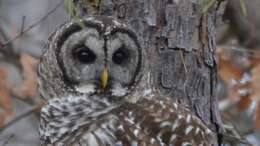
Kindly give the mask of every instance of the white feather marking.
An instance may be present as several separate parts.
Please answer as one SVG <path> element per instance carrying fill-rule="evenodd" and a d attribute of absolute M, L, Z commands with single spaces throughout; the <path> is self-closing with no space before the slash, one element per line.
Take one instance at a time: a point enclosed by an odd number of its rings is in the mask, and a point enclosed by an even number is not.
<path fill-rule="evenodd" d="M 85 140 L 87 143 L 87 145 L 96 146 L 98 146 L 99 145 L 97 141 L 97 140 L 93 134 L 89 133 L 87 136 L 87 139 Z"/>
<path fill-rule="evenodd" d="M 206 134 L 209 134 L 213 132 L 211 130 L 207 128 L 206 130 Z"/>
<path fill-rule="evenodd" d="M 140 129 L 141 127 L 140 128 L 140 123 L 136 123 L 136 127 Z"/>
<path fill-rule="evenodd" d="M 115 85 L 112 90 L 112 95 L 118 97 L 119 97 L 123 96 L 127 94 L 128 89 L 123 87 L 120 85 Z"/>
<path fill-rule="evenodd" d="M 185 133 L 186 135 L 189 134 L 194 127 L 190 125 L 185 129 Z"/>
<path fill-rule="evenodd" d="M 101 140 L 104 144 L 114 145 L 113 144 L 113 139 L 107 134 L 103 131 L 103 130 L 99 129 L 95 131 L 95 133 Z"/>
<path fill-rule="evenodd" d="M 121 26 L 121 23 L 115 20 L 113 20 L 113 23 L 117 26 Z"/>
<path fill-rule="evenodd" d="M 131 146 L 138 146 L 137 140 L 136 142 L 135 140 L 131 142 Z"/>
<path fill-rule="evenodd" d="M 156 122 L 161 122 L 163 120 L 160 118 L 156 118 L 155 117 L 154 122 L 158 123 Z"/>
<path fill-rule="evenodd" d="M 150 142 L 152 145 L 155 141 L 155 139 L 154 138 L 150 138 Z"/>
<path fill-rule="evenodd" d="M 81 93 L 83 93 L 90 94 L 95 92 L 95 85 L 91 84 L 85 84 L 87 85 L 83 85 L 76 87 L 76 91 L 77 91 Z"/>
<path fill-rule="evenodd" d="M 119 130 L 124 131 L 123 125 L 119 125 L 118 128 Z"/>
<path fill-rule="evenodd" d="M 168 121 L 165 121 L 160 124 L 160 128 L 162 128 L 167 126 L 171 126 L 172 124 L 172 123 Z"/>
<path fill-rule="evenodd" d="M 128 114 L 129 117 L 132 117 L 133 116 L 133 112 L 131 111 L 129 111 Z"/>
<path fill-rule="evenodd" d="M 156 137 L 156 138 L 160 143 L 161 145 L 165 145 L 164 144 L 161 138 L 163 133 L 161 132 L 159 132 Z"/>
<path fill-rule="evenodd" d="M 135 129 L 133 132 L 136 137 L 138 137 L 139 131 L 139 129 Z"/>
<path fill-rule="evenodd" d="M 89 117 L 97 117 L 103 114 L 107 113 L 117 107 L 114 105 L 113 107 L 111 104 L 111 107 L 106 108 L 100 111 L 94 112 L 94 113 L 89 115 Z"/>
<path fill-rule="evenodd" d="M 179 122 L 176 120 L 172 126 L 172 131 L 176 131 L 174 130 L 179 126 Z"/>
<path fill-rule="evenodd" d="M 104 34 L 105 35 L 109 35 L 114 28 L 115 27 L 109 26 L 106 28 L 106 30 Z"/>
<path fill-rule="evenodd" d="M 49 108 L 45 106 L 41 109 L 41 113 L 43 114 L 43 113 L 47 114 L 49 110 Z"/>
<path fill-rule="evenodd" d="M 159 101 L 160 105 L 164 105 L 164 102 L 161 100 Z"/>
<path fill-rule="evenodd" d="M 60 134 L 62 134 L 66 133 L 69 129 L 65 127 L 61 127 L 59 131 L 60 131 Z"/>
<path fill-rule="evenodd" d="M 181 120 L 183 117 L 183 115 L 179 114 L 177 116 L 178 120 Z"/>
<path fill-rule="evenodd" d="M 171 135 L 170 139 L 170 143 L 171 143 L 176 139 L 177 135 L 173 134 L 174 135 Z"/>
<path fill-rule="evenodd" d="M 89 21 L 95 20 L 94 19 L 94 17 L 89 17 L 84 20 Z"/>
<path fill-rule="evenodd" d="M 151 89 L 146 89 L 145 91 L 144 89 L 143 95 L 144 97 L 149 95 L 153 92 L 152 91 Z"/>
<path fill-rule="evenodd" d="M 175 103 L 173 103 L 174 108 L 177 109 L 178 107 L 179 106 Z"/>
<path fill-rule="evenodd" d="M 189 142 L 184 142 L 180 145 L 183 146 L 191 146 L 193 144 Z"/>
<path fill-rule="evenodd" d="M 190 123 L 191 119 L 191 115 L 189 113 L 186 118 L 186 122 L 189 123 Z"/>
<path fill-rule="evenodd" d="M 116 142 L 115 146 L 123 146 L 123 145 L 122 141 L 117 141 L 119 142 Z"/>
<path fill-rule="evenodd" d="M 200 128 L 198 126 L 195 131 L 196 134 L 198 134 L 200 130 Z"/>
<path fill-rule="evenodd" d="M 134 123 L 133 119 L 132 119 L 125 117 L 125 120 L 131 124 L 135 124 Z"/>

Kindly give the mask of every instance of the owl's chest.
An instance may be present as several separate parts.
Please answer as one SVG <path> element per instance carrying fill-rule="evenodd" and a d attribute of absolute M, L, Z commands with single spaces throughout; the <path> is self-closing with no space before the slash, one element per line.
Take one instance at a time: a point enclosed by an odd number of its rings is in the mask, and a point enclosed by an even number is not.
<path fill-rule="evenodd" d="M 139 105 L 137 104 L 131 105 L 133 104 L 122 106 L 112 111 L 104 117 L 100 117 L 101 120 L 95 121 L 86 129 L 82 128 L 82 133 L 80 137 L 76 142 L 74 146 L 80 146 L 80 144 L 87 146 L 160 146 L 177 145 L 175 146 L 184 145 L 210 145 L 210 130 L 201 124 L 196 117 L 192 116 L 190 113 L 186 113 L 184 109 L 175 109 L 174 110 L 175 106 L 169 107 L 169 105 L 164 105 L 159 102 L 155 103 L 148 103 L 150 102 Z"/>
<path fill-rule="evenodd" d="M 89 146 L 135 146 L 139 145 L 141 146 L 145 145 L 154 146 L 163 146 L 164 144 L 151 137 L 148 133 L 152 132 L 150 131 L 142 131 L 146 128 L 140 126 L 140 121 L 138 122 L 137 123 L 138 119 L 135 119 L 136 117 L 132 115 L 131 111 L 127 111 L 128 115 L 125 115 L 125 112 L 119 112 L 115 115 L 110 115 L 104 119 L 97 121 L 91 125 L 88 129 L 83 132 L 79 139 L 75 142 L 73 146 L 82 146 L 80 145 Z"/>

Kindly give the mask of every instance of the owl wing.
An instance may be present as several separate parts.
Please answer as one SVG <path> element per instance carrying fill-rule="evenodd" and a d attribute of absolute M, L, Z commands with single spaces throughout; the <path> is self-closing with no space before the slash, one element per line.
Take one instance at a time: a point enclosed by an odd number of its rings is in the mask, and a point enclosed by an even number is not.
<path fill-rule="evenodd" d="M 102 118 L 102 120 L 94 121 L 93 120 L 92 124 L 87 126 L 87 128 L 82 127 L 80 131 L 84 131 L 80 137 L 75 143 L 75 146 L 102 146 L 106 145 L 111 146 L 165 146 L 173 145 L 174 146 L 191 145 L 206 146 L 210 145 L 214 143 L 211 139 L 213 135 L 210 129 L 188 110 L 175 103 L 171 104 L 172 102 L 166 98 L 161 100 L 144 100 L 137 104 L 132 104 L 126 103 L 115 109 Z"/>
<path fill-rule="evenodd" d="M 152 140 L 150 136 L 145 134 L 144 131 L 142 131 L 135 126 L 131 125 L 124 121 L 119 121 L 119 119 L 116 123 L 115 125 L 111 125 L 103 123 L 99 125 L 95 125 L 95 129 L 92 130 L 85 133 L 77 140 L 76 141 L 73 146 L 138 146 L 143 146 L 147 145 L 152 146 L 160 146 L 160 142 L 153 139 Z"/>

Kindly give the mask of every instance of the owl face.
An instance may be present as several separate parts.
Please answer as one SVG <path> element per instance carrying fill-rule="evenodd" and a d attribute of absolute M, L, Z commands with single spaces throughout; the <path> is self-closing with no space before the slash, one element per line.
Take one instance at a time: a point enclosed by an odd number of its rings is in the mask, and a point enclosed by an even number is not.
<path fill-rule="evenodd" d="M 79 23 L 74 23 L 68 26 L 64 32 L 58 36 L 59 38 L 55 45 L 57 48 L 56 52 L 58 65 L 62 71 L 63 81 L 77 92 L 85 94 L 95 93 L 102 94 L 110 94 L 114 97 L 121 97 L 126 95 L 139 79 L 141 73 L 142 61 L 142 51 L 134 34 L 127 26 L 110 17 L 101 18 L 103 17 L 96 18 L 92 17 L 84 19 Z M 80 26 L 84 23 L 84 27 Z"/>

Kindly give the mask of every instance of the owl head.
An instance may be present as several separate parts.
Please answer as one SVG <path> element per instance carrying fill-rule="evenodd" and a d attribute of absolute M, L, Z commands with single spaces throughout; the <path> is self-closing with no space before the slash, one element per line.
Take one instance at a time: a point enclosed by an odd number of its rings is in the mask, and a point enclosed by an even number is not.
<path fill-rule="evenodd" d="M 38 72 L 39 76 L 39 87 L 41 95 L 45 98 L 61 97 L 73 94 L 96 94 L 105 95 L 112 98 L 119 99 L 130 93 L 140 80 L 142 76 L 144 65 L 144 51 L 140 46 L 134 31 L 127 25 L 111 17 L 105 17 L 100 16 L 96 17 L 90 17 L 75 21 L 69 22 L 63 25 L 56 31 L 52 34 L 44 50 L 39 68 Z"/>

